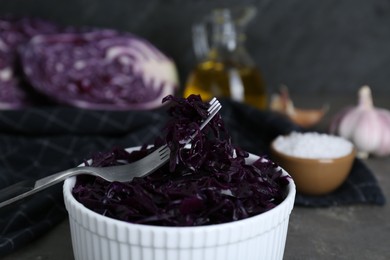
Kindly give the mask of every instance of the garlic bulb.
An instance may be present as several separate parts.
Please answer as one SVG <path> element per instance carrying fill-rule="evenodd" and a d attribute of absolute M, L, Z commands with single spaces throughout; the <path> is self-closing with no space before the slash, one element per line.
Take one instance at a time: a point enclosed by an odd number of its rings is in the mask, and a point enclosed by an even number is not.
<path fill-rule="evenodd" d="M 360 88 L 358 95 L 359 98 L 357 106 L 347 108 L 336 115 L 331 124 L 330 131 L 333 134 L 337 134 L 353 142 L 358 152 L 358 156 L 364 158 L 371 154 L 379 156 L 385 156 L 390 154 L 390 111 L 385 109 L 374 107 L 371 91 L 367 85 Z"/>
<path fill-rule="evenodd" d="M 289 95 L 288 90 L 286 86 L 282 86 L 280 89 L 280 94 L 275 94 L 271 97 L 270 108 L 271 110 L 279 112 L 285 115 L 291 119 L 295 123 L 300 126 L 305 127 L 311 127 L 318 123 L 323 117 L 327 111 L 329 107 L 325 106 L 319 109 L 309 109 L 295 108 L 294 104 Z"/>

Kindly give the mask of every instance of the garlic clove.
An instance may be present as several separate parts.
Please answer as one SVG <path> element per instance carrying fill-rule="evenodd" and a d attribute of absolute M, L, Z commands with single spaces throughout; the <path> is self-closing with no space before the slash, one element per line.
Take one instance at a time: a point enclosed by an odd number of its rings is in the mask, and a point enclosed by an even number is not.
<path fill-rule="evenodd" d="M 378 116 L 374 110 L 362 111 L 358 120 L 355 125 L 357 126 L 353 131 L 351 137 L 352 140 L 356 146 L 357 150 L 361 153 L 367 153 L 369 154 L 375 152 L 381 143 L 382 135 L 381 121 Z"/>
<path fill-rule="evenodd" d="M 335 115 L 332 120 L 329 128 L 329 132 L 334 135 L 335 135 L 339 134 L 339 130 L 341 122 L 345 119 L 345 116 L 349 114 L 353 109 L 353 107 L 346 107 L 340 112 Z"/>
<path fill-rule="evenodd" d="M 390 155 L 390 111 L 388 110 L 374 107 L 370 88 L 367 85 L 360 88 L 358 95 L 359 100 L 357 106 L 347 108 L 338 113 L 333 119 L 330 126 L 330 132 L 341 136 L 352 141 L 356 147 L 359 157 L 366 157 L 370 154 L 381 156 Z"/>
<path fill-rule="evenodd" d="M 380 119 L 384 125 L 388 126 L 386 127 L 382 127 L 382 134 L 381 143 L 377 150 L 374 153 L 375 155 L 380 156 L 384 156 L 390 154 L 390 112 L 384 109 L 378 109 L 378 112 Z"/>
<path fill-rule="evenodd" d="M 381 143 L 377 150 L 376 150 L 372 153 L 377 156 L 384 156 L 390 154 L 390 130 L 388 129 L 383 129 L 382 137 L 381 139 Z"/>
<path fill-rule="evenodd" d="M 355 130 L 355 126 L 360 122 L 363 110 L 359 108 L 355 108 L 355 109 L 348 110 L 343 116 L 339 123 L 338 132 L 339 135 L 344 137 L 348 139 L 351 139 Z"/>

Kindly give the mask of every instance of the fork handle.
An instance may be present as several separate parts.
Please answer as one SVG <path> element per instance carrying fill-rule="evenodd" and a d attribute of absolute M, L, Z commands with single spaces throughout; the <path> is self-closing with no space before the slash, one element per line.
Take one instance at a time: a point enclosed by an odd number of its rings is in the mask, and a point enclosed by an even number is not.
<path fill-rule="evenodd" d="M 0 191 L 0 208 L 18 200 L 18 199 L 15 200 L 16 197 L 20 197 L 20 199 L 26 196 L 20 196 L 24 194 L 29 194 L 33 189 L 35 181 L 30 179 L 27 180 L 24 180 L 18 183 L 12 185 L 5 188 Z"/>
<path fill-rule="evenodd" d="M 53 185 L 65 180 L 66 179 L 73 176 L 83 173 L 89 173 L 92 171 L 88 170 L 91 167 L 80 166 L 82 167 L 76 167 L 72 168 L 53 174 L 50 175 L 46 177 L 36 180 L 34 187 L 34 189 L 36 189 L 45 188 Z"/>
<path fill-rule="evenodd" d="M 60 182 L 64 180 L 69 177 L 85 172 L 88 167 L 76 167 L 67 170 L 56 173 L 40 179 L 27 179 L 0 190 L 0 208 L 8 205 L 12 203 L 34 194 L 44 189 Z"/>

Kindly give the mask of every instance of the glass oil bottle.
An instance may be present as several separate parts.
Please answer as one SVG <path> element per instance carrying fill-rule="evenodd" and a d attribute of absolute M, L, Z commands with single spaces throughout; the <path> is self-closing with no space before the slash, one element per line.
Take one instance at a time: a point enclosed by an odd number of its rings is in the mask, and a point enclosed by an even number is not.
<path fill-rule="evenodd" d="M 250 7 L 232 10 L 228 9 L 218 9 L 213 11 L 211 15 L 202 23 L 196 24 L 193 28 L 193 41 L 195 53 L 199 62 L 190 75 L 186 84 L 184 91 L 184 96 L 186 97 L 191 94 L 200 94 L 205 102 L 213 97 L 227 97 L 233 100 L 246 103 L 260 109 L 265 109 L 267 105 L 267 98 L 265 82 L 260 72 L 247 52 L 244 45 L 245 37 L 243 31 L 248 22 L 253 18 L 256 12 L 254 8 Z M 209 44 L 208 35 L 211 31 L 211 44 Z"/>

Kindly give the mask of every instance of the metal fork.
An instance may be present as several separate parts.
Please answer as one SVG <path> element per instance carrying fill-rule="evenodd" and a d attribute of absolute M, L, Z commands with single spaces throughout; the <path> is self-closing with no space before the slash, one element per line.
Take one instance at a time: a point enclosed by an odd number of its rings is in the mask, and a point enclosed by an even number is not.
<path fill-rule="evenodd" d="M 82 166 L 73 168 L 53 174 L 37 180 L 26 180 L 15 184 L 1 190 L 0 191 L 0 208 L 24 198 L 44 189 L 60 182 L 70 177 L 82 174 L 87 174 L 100 177 L 110 182 L 114 181 L 125 182 L 130 181 L 136 177 L 141 177 L 149 174 L 166 163 L 169 159 L 170 150 L 167 145 L 163 145 L 150 154 L 139 160 L 129 164 L 117 166 L 101 167 Z M 221 109 L 221 105 L 217 99 L 213 98 L 209 103 L 208 116 L 202 123 L 199 130 L 202 130 L 217 113 Z M 195 137 L 197 133 L 194 133 L 189 139 L 185 140 L 186 145 Z"/>

